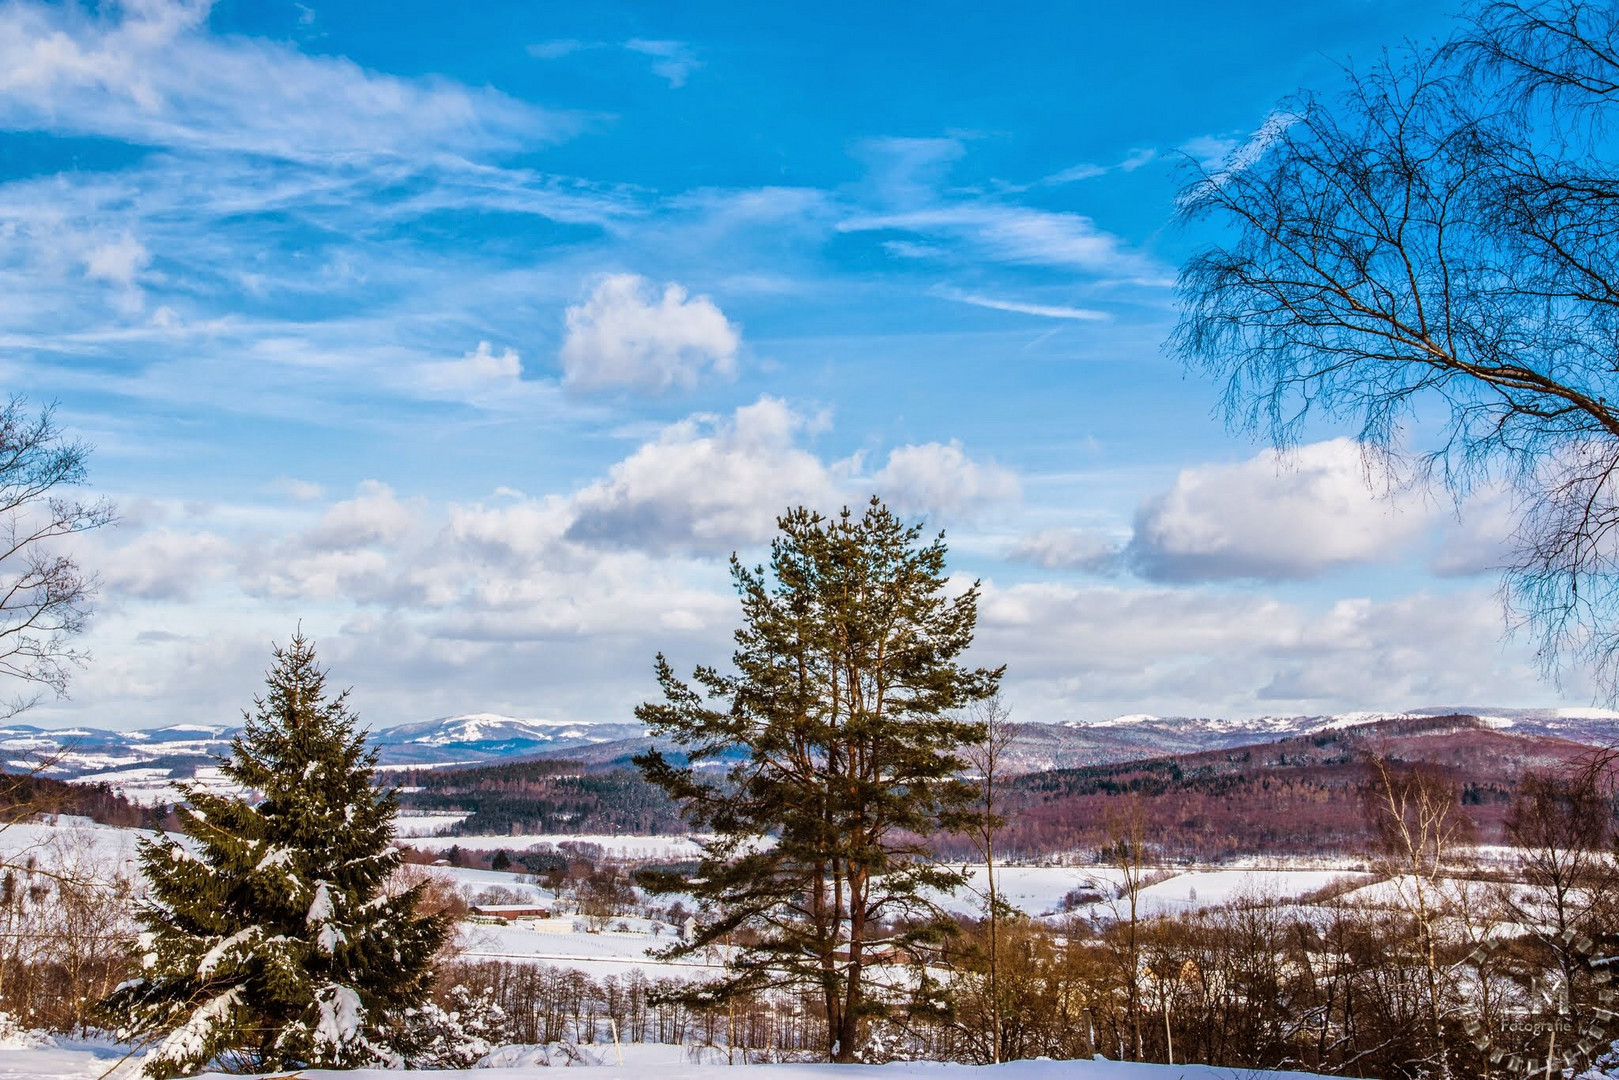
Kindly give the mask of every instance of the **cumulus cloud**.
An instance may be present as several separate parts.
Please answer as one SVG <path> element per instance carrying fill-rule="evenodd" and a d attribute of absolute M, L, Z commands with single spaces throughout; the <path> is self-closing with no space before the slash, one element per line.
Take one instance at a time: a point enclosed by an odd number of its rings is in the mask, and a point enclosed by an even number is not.
<path fill-rule="evenodd" d="M 1454 514 L 1446 515 L 1428 567 L 1443 578 L 1498 573 L 1513 561 L 1513 548 L 1519 522 L 1512 494 L 1504 488 L 1489 487 L 1473 493 Z"/>
<path fill-rule="evenodd" d="M 1339 439 L 1302 447 L 1285 455 L 1268 450 L 1240 464 L 1204 466 L 1183 470 L 1167 492 L 1147 500 L 1139 510 L 1127 555 L 1134 568 L 1151 580 L 1186 581 L 1249 578 L 1276 580 L 1309 578 L 1339 566 L 1392 561 L 1433 523 L 1433 509 L 1419 500 L 1386 498 L 1390 478 L 1373 466 L 1371 473 L 1358 445 L 1349 439 Z"/>
<path fill-rule="evenodd" d="M 138 274 L 151 262 L 150 253 L 132 234 L 126 233 L 116 240 L 101 244 L 90 250 L 85 257 L 86 277 L 92 280 L 101 280 L 127 289 L 134 288 Z"/>
<path fill-rule="evenodd" d="M 884 466 L 871 478 L 876 491 L 897 510 L 906 513 L 969 514 L 991 504 L 1017 500 L 1022 488 L 1015 473 L 992 463 L 979 463 L 969 458 L 959 442 L 952 440 L 949 444 L 932 443 L 898 447 L 891 451 Z"/>
<path fill-rule="evenodd" d="M 302 544 L 315 551 L 345 552 L 369 546 L 394 544 L 403 538 L 412 528 L 419 510 L 398 499 L 391 487 L 376 480 L 366 480 L 360 484 L 353 498 L 336 503 L 323 514 L 318 524 L 302 535 Z"/>
<path fill-rule="evenodd" d="M 819 457 L 797 445 L 799 435 L 814 423 L 779 399 L 763 397 L 754 404 L 737 409 L 731 417 L 698 416 L 674 425 L 609 470 L 608 476 L 580 492 L 575 499 L 576 517 L 566 533 L 570 540 L 613 546 L 724 553 L 738 545 L 764 541 L 774 532 L 776 516 L 792 505 L 826 506 L 838 499 L 834 475 Z"/>
<path fill-rule="evenodd" d="M 742 542 L 761 543 L 774 534 L 773 514 L 796 500 L 832 510 L 873 483 L 856 458 L 824 461 L 806 445 L 821 420 L 768 397 L 728 415 L 692 417 L 645 443 L 595 483 L 572 495 L 495 491 L 485 500 L 434 506 L 370 480 L 350 497 L 321 507 L 210 507 L 135 515 L 132 525 L 91 541 L 117 540 L 117 549 L 93 552 L 113 599 L 86 643 L 106 657 L 74 685 L 80 708 L 142 721 L 216 719 L 253 691 L 265 647 L 302 618 L 343 680 L 356 682 L 367 721 L 389 723 L 516 701 L 511 711 L 581 718 L 621 717 L 656 688 L 633 677 L 661 649 L 682 666 L 722 658 L 738 615 L 721 556 Z M 1500 648 L 1500 609 L 1485 588 L 1419 593 L 1385 600 L 1290 601 L 1260 590 L 1131 584 L 1083 585 L 1046 581 L 1004 586 L 985 583 L 975 659 L 1012 664 L 1006 688 L 1027 720 L 1090 719 L 1136 711 L 1207 715 L 1313 712 L 1477 700 L 1517 701 L 1534 677 L 1527 649 Z M 1053 569 L 1106 565 L 1112 548 L 1101 533 L 1052 529 L 1019 540 L 1018 557 Z M 974 464 L 937 445 L 887 459 L 897 474 L 921 462 L 970 474 Z M 979 575 L 968 545 L 951 560 L 964 579 Z M 184 620 L 168 620 L 162 600 L 185 601 Z M 40 718 L 71 723 L 77 714 L 47 713 Z"/>
<path fill-rule="evenodd" d="M 1120 545 L 1114 538 L 1098 530 L 1077 530 L 1065 528 L 1049 528 L 1021 537 L 1013 547 L 1010 556 L 1014 560 L 1033 564 L 1046 569 L 1100 571 L 1116 568 L 1120 553 Z"/>
<path fill-rule="evenodd" d="M 234 547 L 226 538 L 208 530 L 185 531 L 167 527 L 158 527 L 138 533 L 129 542 L 103 550 L 95 557 L 98 571 L 111 593 L 119 597 L 148 600 L 183 601 L 192 599 L 198 590 L 227 574 Z"/>
<path fill-rule="evenodd" d="M 1261 592 L 1179 587 L 1072 586 L 1039 582 L 1004 588 L 985 585 L 975 654 L 987 661 L 1013 660 L 1006 689 L 1022 714 L 1049 720 L 1093 720 L 1141 710 L 1172 715 L 1223 716 L 1313 714 L 1359 708 L 1401 708 L 1479 700 L 1516 701 L 1536 679 L 1529 649 L 1502 642 L 1500 605 L 1487 589 L 1441 594 L 1421 592 L 1384 601 L 1348 597 L 1321 607 L 1284 601 Z"/>
<path fill-rule="evenodd" d="M 999 465 L 972 460 L 959 442 L 908 445 L 894 448 L 876 473 L 864 472 L 862 454 L 828 462 L 803 445 L 805 437 L 825 426 L 827 418 L 799 412 L 783 401 L 766 396 L 728 416 L 698 415 L 673 425 L 610 469 L 607 476 L 580 491 L 572 500 L 574 517 L 565 534 L 569 540 L 590 545 L 718 555 L 768 540 L 775 532 L 777 515 L 799 504 L 828 513 L 844 505 L 860 505 L 875 492 L 901 513 L 944 518 L 971 516 L 994 504 L 1017 500 L 1021 486 L 1015 473 Z"/>
<path fill-rule="evenodd" d="M 320 498 L 324 493 L 323 485 L 310 481 L 284 476 L 273 483 L 271 489 L 298 502 L 309 502 Z"/>
<path fill-rule="evenodd" d="M 704 374 L 732 375 L 740 342 L 740 331 L 707 296 L 690 297 L 682 286 L 669 282 L 660 294 L 651 282 L 639 275 L 619 274 L 602 277 L 586 301 L 569 307 L 565 314 L 566 334 L 560 355 L 565 385 L 582 390 L 623 389 L 652 393 L 693 386 Z"/>
<path fill-rule="evenodd" d="M 476 400 L 488 394 L 510 391 L 521 382 L 522 365 L 519 354 L 509 346 L 496 353 L 488 341 L 480 341 L 476 349 L 455 360 L 431 362 L 419 366 L 418 375 L 423 389 L 439 396 Z"/>

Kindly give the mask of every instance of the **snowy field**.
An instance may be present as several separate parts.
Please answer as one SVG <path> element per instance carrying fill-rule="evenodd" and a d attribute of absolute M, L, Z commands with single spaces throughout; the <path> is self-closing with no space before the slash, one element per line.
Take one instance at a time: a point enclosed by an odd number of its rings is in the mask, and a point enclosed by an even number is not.
<path fill-rule="evenodd" d="M 1141 915 L 1185 912 L 1249 897 L 1291 901 L 1343 878 L 1370 881 L 1369 874 L 1338 869 L 1306 869 L 1250 867 L 1237 869 L 1174 868 L 1167 879 L 1146 887 L 1139 899 Z M 1004 901 L 1033 917 L 1061 914 L 1065 898 L 1073 891 L 1099 893 L 1104 899 L 1073 908 L 1079 914 L 1111 917 L 1116 914 L 1114 897 L 1122 877 L 1117 870 L 1105 867 L 1031 867 L 1009 866 L 996 868 L 997 890 Z M 983 866 L 967 867 L 971 887 L 945 899 L 944 907 L 959 914 L 975 914 L 981 906 L 979 898 L 987 884 Z"/>
<path fill-rule="evenodd" d="M 409 838 L 432 837 L 444 829 L 454 826 L 465 820 L 469 815 L 464 813 L 404 812 L 399 814 L 395 822 L 396 837 Z"/>
<path fill-rule="evenodd" d="M 67 779 L 71 783 L 91 785 L 104 783 L 136 805 L 149 806 L 174 803 L 183 800 L 184 796 L 168 768 L 135 766 L 128 768 L 92 773 Z M 225 796 L 241 795 L 242 788 L 224 777 L 218 766 L 198 766 L 194 776 L 187 783 L 199 789 Z"/>
<path fill-rule="evenodd" d="M 156 835 L 149 830 L 127 829 L 100 825 L 86 819 L 63 816 L 52 823 L 16 823 L 0 829 L 0 854 L 9 863 L 21 863 L 32 857 L 43 867 L 58 870 L 71 868 L 87 871 L 99 871 L 107 876 L 128 875 L 136 872 L 135 858 L 138 838 Z"/>
<path fill-rule="evenodd" d="M 633 917 L 609 920 L 608 928 L 596 933 L 589 932 L 582 918 L 573 917 L 574 930 L 563 932 L 531 928 L 520 921 L 507 926 L 461 924 L 459 941 L 467 958 L 543 963 L 578 970 L 596 979 L 627 974 L 638 968 L 651 977 L 701 978 L 714 976 L 723 964 L 720 956 L 669 963 L 647 957 L 648 950 L 666 947 L 676 940 L 676 928 Z"/>
<path fill-rule="evenodd" d="M 453 846 L 470 851 L 497 851 L 519 852 L 541 845 L 548 845 L 554 848 L 563 843 L 588 843 L 600 846 L 607 857 L 625 860 L 670 859 L 686 859 L 698 857 L 701 851 L 698 841 L 690 837 L 598 834 L 523 834 L 506 836 L 425 837 L 411 840 L 411 845 L 424 850 L 445 851 Z"/>
<path fill-rule="evenodd" d="M 1104 1061 L 1021 1061 L 998 1066 L 966 1066 L 925 1062 L 843 1066 L 821 1064 L 727 1065 L 723 1050 L 652 1044 L 628 1044 L 622 1047 L 622 1066 L 611 1042 L 578 1047 L 576 1065 L 600 1068 L 610 1074 L 639 1077 L 655 1074 L 661 1080 L 947 1080 L 971 1076 L 975 1080 L 1269 1080 L 1297 1080 L 1313 1074 L 1290 1072 L 1259 1072 L 1193 1065 L 1168 1066 Z M 25 1046 L 25 1040 L 0 1041 L 0 1080 L 138 1080 L 140 1057 L 124 1058 L 124 1047 L 67 1041 L 55 1045 Z M 480 1069 L 435 1071 L 431 1075 L 442 1080 L 484 1080 L 493 1068 L 508 1076 L 545 1076 L 549 1071 L 541 1062 L 563 1057 L 552 1048 L 499 1048 Z M 395 1080 L 400 1071 L 370 1070 L 342 1071 L 300 1070 L 297 1076 L 311 1080 Z M 203 1074 L 211 1080 L 225 1080 L 220 1074 Z"/>

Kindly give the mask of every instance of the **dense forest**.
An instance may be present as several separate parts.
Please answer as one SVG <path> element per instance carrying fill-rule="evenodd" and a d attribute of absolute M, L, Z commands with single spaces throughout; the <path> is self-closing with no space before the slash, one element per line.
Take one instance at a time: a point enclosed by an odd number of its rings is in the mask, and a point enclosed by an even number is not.
<path fill-rule="evenodd" d="M 685 829 L 676 807 L 660 790 L 646 783 L 637 773 L 619 768 L 591 773 L 577 762 L 561 761 L 512 762 L 457 770 L 409 770 L 392 774 L 389 779 L 399 785 L 401 809 L 442 812 L 468 812 L 468 818 L 448 831 L 455 835 L 494 835 L 528 833 L 600 833 L 679 834 Z"/>
<path fill-rule="evenodd" d="M 1431 764 L 1458 787 L 1464 809 L 1482 842 L 1499 842 L 1518 781 L 1530 769 L 1554 767 L 1578 758 L 1589 749 L 1564 740 L 1515 735 L 1493 730 L 1474 717 L 1461 715 L 1391 721 L 1320 732 L 1270 743 L 1139 761 L 1033 773 L 1010 779 L 1006 791 L 1007 825 L 997 842 L 1009 858 L 1039 858 L 1056 852 L 1096 850 L 1108 843 L 1125 799 L 1144 819 L 1158 849 L 1167 857 L 1212 861 L 1246 855 L 1300 855 L 1364 851 L 1373 838 L 1361 805 L 1368 779 L 1365 762 L 1374 751 L 1396 762 Z M 972 851 L 966 838 L 952 837 L 939 841 L 942 856 L 961 859 Z"/>
<path fill-rule="evenodd" d="M 1010 778 L 1005 792 L 1008 822 L 997 843 L 1009 858 L 1043 858 L 1059 852 L 1094 851 L 1105 845 L 1126 801 L 1144 816 L 1165 856 L 1210 861 L 1249 855 L 1290 855 L 1363 851 L 1372 838 L 1360 804 L 1367 781 L 1366 756 L 1374 751 L 1397 761 L 1433 764 L 1455 783 L 1481 842 L 1499 842 L 1518 779 L 1528 770 L 1554 766 L 1578 758 L 1587 748 L 1562 740 L 1497 732 L 1473 717 L 1460 715 L 1381 722 L 1240 747 L 1071 769 L 1049 770 Z M 414 770 L 390 774 L 406 810 L 470 813 L 450 834 L 471 836 L 525 833 L 602 833 L 679 834 L 685 827 L 673 802 L 631 769 L 590 769 L 572 761 L 533 761 L 448 770 Z M 969 856 L 971 844 L 963 837 L 945 836 L 935 840 L 939 855 L 953 859 Z"/>
<path fill-rule="evenodd" d="M 33 774 L 0 775 L 0 823 L 37 815 L 65 815 L 83 817 L 101 824 L 122 827 L 176 827 L 170 806 L 144 807 L 134 803 L 105 783 L 72 783 Z"/>

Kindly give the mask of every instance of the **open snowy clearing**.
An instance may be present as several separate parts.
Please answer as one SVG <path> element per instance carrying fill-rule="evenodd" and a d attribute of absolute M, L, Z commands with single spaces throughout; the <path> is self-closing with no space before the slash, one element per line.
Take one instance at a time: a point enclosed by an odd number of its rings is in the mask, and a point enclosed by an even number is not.
<path fill-rule="evenodd" d="M 726 1065 L 724 1049 L 655 1044 L 628 1044 L 622 1047 L 622 1067 L 610 1042 L 577 1047 L 579 1060 L 568 1064 L 600 1068 L 611 1074 L 639 1077 L 655 1071 L 660 1080 L 943 1080 L 947 1077 L 971 1077 L 983 1080 L 1240 1080 L 1263 1077 L 1273 1080 L 1296 1080 L 1313 1074 L 1290 1072 L 1262 1072 L 1195 1065 L 1168 1066 L 1106 1061 L 1020 1061 L 997 1066 L 968 1066 L 928 1062 L 894 1063 L 881 1066 L 812 1064 Z M 96 1080 L 114 1069 L 105 1080 L 138 1080 L 141 1059 L 133 1056 L 119 1063 L 126 1049 L 112 1045 L 63 1041 L 55 1045 L 27 1047 L 0 1043 L 0 1080 Z M 542 1047 L 505 1047 L 490 1055 L 481 1069 L 432 1071 L 441 1080 L 480 1080 L 498 1068 L 503 1075 L 545 1075 L 547 1058 L 561 1063 L 562 1053 Z M 302 1070 L 296 1075 L 313 1080 L 393 1080 L 403 1073 L 389 1070 Z M 220 1074 L 203 1074 L 213 1080 L 225 1080 Z"/>
<path fill-rule="evenodd" d="M 1294 900 L 1343 878 L 1369 882 L 1369 874 L 1332 869 L 1250 868 L 1173 868 L 1166 879 L 1144 888 L 1138 900 L 1140 915 L 1174 914 L 1214 906 L 1247 897 L 1281 900 Z M 1077 904 L 1072 910 L 1085 916 L 1114 917 L 1121 913 L 1113 897 L 1122 879 L 1116 868 L 1074 866 L 1042 867 L 1005 866 L 996 868 L 998 893 L 1008 903 L 1035 918 L 1062 913 L 1065 899 L 1072 892 L 1101 894 L 1102 900 Z M 944 907 L 959 914 L 976 914 L 981 908 L 980 896 L 987 885 L 983 866 L 968 867 L 969 887 L 944 900 Z"/>
<path fill-rule="evenodd" d="M 470 816 L 465 813 L 402 812 L 397 817 L 395 823 L 396 836 L 402 839 L 407 838 L 434 837 L 442 830 L 454 826 Z"/>
<path fill-rule="evenodd" d="M 455 846 L 468 851 L 490 852 L 500 850 L 518 853 L 543 844 L 555 848 L 565 843 L 586 843 L 600 846 L 607 857 L 629 860 L 648 859 L 691 859 L 701 855 L 700 841 L 688 836 L 588 834 L 522 834 L 506 836 L 461 836 L 453 837 L 423 836 L 410 840 L 411 846 L 426 850 L 445 851 Z"/>
<path fill-rule="evenodd" d="M 123 795 L 136 805 L 151 806 L 183 801 L 184 795 L 168 768 L 137 766 L 116 770 L 90 773 L 68 778 L 68 782 L 91 785 L 105 783 L 116 793 Z M 225 777 L 218 766 L 198 766 L 192 778 L 185 782 L 195 788 L 228 797 L 240 795 L 243 789 Z"/>

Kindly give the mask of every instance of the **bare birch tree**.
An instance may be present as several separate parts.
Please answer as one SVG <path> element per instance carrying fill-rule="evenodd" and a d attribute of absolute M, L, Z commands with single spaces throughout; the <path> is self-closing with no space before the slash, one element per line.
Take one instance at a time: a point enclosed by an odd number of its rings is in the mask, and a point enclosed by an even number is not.
<path fill-rule="evenodd" d="M 1336 98 L 1306 93 L 1281 102 L 1248 143 L 1215 168 L 1196 167 L 1180 202 L 1182 220 L 1206 241 L 1180 270 L 1181 315 L 1170 349 L 1224 383 L 1227 417 L 1288 447 L 1306 436 L 1317 416 L 1354 427 L 1368 456 L 1413 464 L 1412 477 L 1446 487 L 1459 501 L 1481 485 L 1509 490 L 1515 518 L 1499 561 L 1510 609 L 1535 635 L 1543 667 L 1554 677 L 1569 661 L 1589 666 L 1612 694 L 1619 686 L 1619 371 L 1612 361 L 1619 334 L 1619 167 L 1609 130 L 1619 98 L 1619 7 L 1575 0 L 1475 3 L 1453 40 L 1386 56 L 1370 67 L 1351 71 Z"/>

